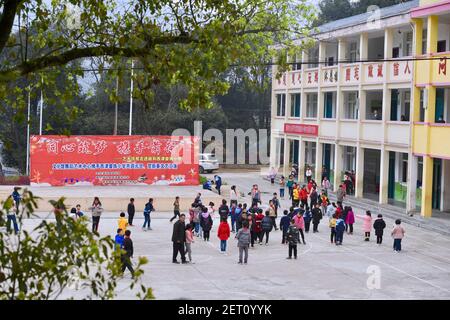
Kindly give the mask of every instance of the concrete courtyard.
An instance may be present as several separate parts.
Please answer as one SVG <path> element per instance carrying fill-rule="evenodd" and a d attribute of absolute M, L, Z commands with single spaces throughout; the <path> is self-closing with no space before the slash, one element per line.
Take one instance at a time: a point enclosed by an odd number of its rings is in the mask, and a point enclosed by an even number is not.
<path fill-rule="evenodd" d="M 399 255 L 393 252 L 390 231 L 394 221 L 387 218 L 383 245 L 377 245 L 373 234 L 370 242 L 363 242 L 362 221 L 357 219 L 353 236 L 345 234 L 342 247 L 330 244 L 328 221 L 325 217 L 319 226 L 319 232 L 306 234 L 306 245 L 299 245 L 299 260 L 286 260 L 288 248 L 281 244 L 281 231 L 271 231 L 269 246 L 255 244 L 255 249 L 250 249 L 248 265 L 237 265 L 238 251 L 233 234 L 228 242 L 227 255 L 219 253 L 219 240 L 217 236 L 218 215 L 216 213 L 210 243 L 197 238 L 192 247 L 194 264 L 176 265 L 171 263 L 172 247 L 171 239 L 172 224 L 168 221 L 172 214 L 168 212 L 152 212 L 152 231 L 143 232 L 140 227 L 143 222 L 142 208 L 138 208 L 135 220 L 137 226 L 131 228 L 135 249 L 135 256 L 146 256 L 150 261 L 144 268 L 144 283 L 153 288 L 156 299 L 293 299 L 450 299 L 450 237 L 404 223 L 406 234 L 402 244 L 403 250 Z M 229 185 L 234 184 L 247 193 L 247 187 L 258 182 L 263 192 L 263 202 L 268 201 L 270 193 L 277 190 L 255 173 L 243 173 L 220 174 Z M 103 214 L 99 230 L 102 235 L 115 235 L 118 213 L 109 212 Z M 119 284 L 117 299 L 134 299 L 133 294 L 125 287 L 131 278 L 128 272 Z M 25 220 L 24 228 L 30 228 L 39 223 L 39 219 Z M 288 208 L 289 200 L 282 201 L 283 209 Z M 363 214 L 363 208 L 354 208 L 357 214 Z M 250 200 L 247 196 L 241 202 Z M 228 200 L 228 191 L 224 196 Z"/>

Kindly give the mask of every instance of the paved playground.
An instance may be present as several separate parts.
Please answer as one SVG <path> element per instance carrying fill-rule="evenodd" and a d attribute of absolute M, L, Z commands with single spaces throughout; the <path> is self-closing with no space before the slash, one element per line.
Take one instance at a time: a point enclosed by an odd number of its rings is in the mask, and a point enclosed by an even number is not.
<path fill-rule="evenodd" d="M 362 221 L 357 219 L 354 235 L 345 234 L 343 245 L 339 246 L 330 243 L 328 223 L 325 217 L 319 226 L 319 233 L 306 234 L 306 245 L 299 245 L 299 260 L 286 260 L 288 247 L 281 244 L 281 231 L 271 231 L 269 246 L 255 244 L 255 249 L 250 249 L 248 265 L 238 265 L 236 241 L 232 236 L 228 242 L 227 255 L 222 255 L 219 251 L 219 241 L 217 235 L 218 217 L 216 213 L 210 243 L 197 238 L 193 246 L 193 259 L 196 264 L 176 265 L 171 263 L 172 247 L 171 239 L 172 225 L 168 220 L 171 216 L 171 212 L 157 212 L 152 215 L 152 231 L 143 232 L 139 226 L 144 221 L 140 210 L 135 217 L 137 227 L 131 228 L 135 249 L 135 261 L 137 256 L 146 256 L 150 261 L 145 267 L 144 283 L 151 286 L 157 299 L 425 299 L 450 299 L 450 237 L 410 225 L 405 223 L 406 236 L 402 243 L 403 251 L 398 254 L 393 252 L 390 231 L 394 221 L 386 217 L 387 226 L 382 246 L 377 245 L 373 234 L 370 242 L 363 242 Z M 231 175 L 227 176 L 228 184 L 235 183 L 243 189 L 257 180 L 263 190 L 267 188 L 267 193 L 263 195 L 263 201 L 268 200 L 271 185 L 256 175 L 247 180 L 243 174 L 236 173 L 236 179 Z M 99 230 L 101 234 L 114 236 L 117 225 L 117 213 L 110 212 L 103 215 Z M 134 295 L 125 287 L 131 276 L 128 274 L 120 281 L 118 299 L 133 299 Z M 26 220 L 25 228 L 29 228 L 38 223 L 39 219 Z M 357 214 L 363 214 L 363 208 L 354 208 Z M 282 206 L 287 207 L 289 201 L 283 201 Z"/>

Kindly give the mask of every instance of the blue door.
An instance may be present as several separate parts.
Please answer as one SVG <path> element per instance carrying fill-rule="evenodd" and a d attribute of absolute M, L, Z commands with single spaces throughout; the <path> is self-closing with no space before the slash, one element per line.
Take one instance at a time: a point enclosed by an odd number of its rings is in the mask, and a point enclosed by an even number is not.
<path fill-rule="evenodd" d="M 397 89 L 392 89 L 391 92 L 391 111 L 390 120 L 393 121 L 398 121 L 397 117 L 398 105 L 397 107 L 398 102 L 398 98 L 399 92 Z"/>
<path fill-rule="evenodd" d="M 333 94 L 332 92 L 328 92 L 326 93 L 325 94 L 325 110 L 324 114 L 325 118 L 333 118 L 333 108 L 332 104 L 333 100 Z"/>

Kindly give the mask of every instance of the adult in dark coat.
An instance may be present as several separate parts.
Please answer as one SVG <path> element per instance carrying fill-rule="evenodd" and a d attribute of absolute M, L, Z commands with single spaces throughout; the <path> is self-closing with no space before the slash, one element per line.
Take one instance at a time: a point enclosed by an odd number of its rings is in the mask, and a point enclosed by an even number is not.
<path fill-rule="evenodd" d="M 128 218 L 128 224 L 131 226 L 133 226 L 133 220 L 135 213 L 135 211 L 134 198 L 131 198 L 127 208 Z"/>
<path fill-rule="evenodd" d="M 312 209 L 312 213 L 313 231 L 314 233 L 318 232 L 318 226 L 323 216 L 323 215 L 318 203 L 316 203 L 314 208 Z"/>
<path fill-rule="evenodd" d="M 173 245 L 173 258 L 172 262 L 174 263 L 178 263 L 177 258 L 178 253 L 179 251 L 181 256 L 182 262 L 183 264 L 187 263 L 186 260 L 184 247 L 185 249 L 185 215 L 181 213 L 179 220 L 174 224 L 173 229 L 172 239 Z"/>
<path fill-rule="evenodd" d="M 310 208 L 314 208 L 315 204 L 319 203 L 318 202 L 318 194 L 315 187 L 313 187 L 311 192 L 309 196 L 310 196 Z"/>
<path fill-rule="evenodd" d="M 228 206 L 227 207 L 227 202 L 224 198 L 222 201 L 222 205 L 219 207 L 218 211 L 220 218 L 221 222 L 223 220 L 227 221 L 230 210 Z"/>

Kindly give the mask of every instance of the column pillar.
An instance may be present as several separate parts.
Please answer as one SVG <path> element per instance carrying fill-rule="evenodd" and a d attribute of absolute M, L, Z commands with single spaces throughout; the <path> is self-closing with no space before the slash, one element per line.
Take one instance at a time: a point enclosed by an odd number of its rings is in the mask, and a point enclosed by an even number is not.
<path fill-rule="evenodd" d="M 278 155 L 277 154 L 277 139 L 275 135 L 271 131 L 270 144 L 270 166 L 273 167 L 278 167 L 277 160 L 276 160 Z"/>
<path fill-rule="evenodd" d="M 316 142 L 316 152 L 315 175 L 315 180 L 318 185 L 321 185 L 322 168 L 323 154 L 323 144 L 319 142 L 319 139 L 317 139 Z"/>
<path fill-rule="evenodd" d="M 380 188 L 379 199 L 379 203 L 384 204 L 386 204 L 388 199 L 388 184 L 389 162 L 389 151 L 386 151 L 384 147 L 383 147 L 381 151 L 380 168 Z"/>
<path fill-rule="evenodd" d="M 408 152 L 408 175 L 407 190 L 406 205 L 406 209 L 408 213 L 415 211 L 416 207 L 416 189 L 417 185 L 418 167 L 418 157 L 414 156 L 412 152 Z"/>
<path fill-rule="evenodd" d="M 442 167 L 443 172 L 442 185 L 442 194 L 443 198 L 442 205 L 442 211 L 446 211 L 450 210 L 450 160 L 447 160 L 443 159 L 442 161 L 443 169 Z"/>
<path fill-rule="evenodd" d="M 333 191 L 336 192 L 341 181 L 340 177 L 341 177 L 342 166 L 343 160 L 343 146 L 339 145 L 340 144 L 335 144 L 334 168 L 334 175 L 332 183 L 333 183 Z"/>
<path fill-rule="evenodd" d="M 426 217 L 432 217 L 432 194 L 433 172 L 433 158 L 428 156 L 423 156 L 423 165 L 422 188 L 421 211 L 421 216 Z"/>
<path fill-rule="evenodd" d="M 287 135 L 284 135 L 284 148 L 283 163 L 284 161 L 282 173 L 286 178 L 288 172 L 290 171 L 290 165 L 289 167 L 290 157 L 290 139 L 288 139 Z"/>
<path fill-rule="evenodd" d="M 305 173 L 305 143 L 302 138 L 300 138 L 299 145 L 299 155 L 298 172 L 298 180 L 299 182 L 303 182 L 304 177 Z"/>
<path fill-rule="evenodd" d="M 363 196 L 363 189 L 364 169 L 364 148 L 358 146 L 356 152 L 356 176 L 355 197 L 362 198 Z"/>

